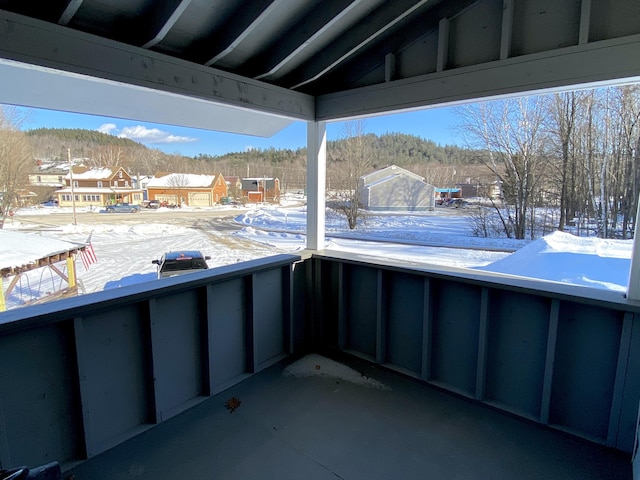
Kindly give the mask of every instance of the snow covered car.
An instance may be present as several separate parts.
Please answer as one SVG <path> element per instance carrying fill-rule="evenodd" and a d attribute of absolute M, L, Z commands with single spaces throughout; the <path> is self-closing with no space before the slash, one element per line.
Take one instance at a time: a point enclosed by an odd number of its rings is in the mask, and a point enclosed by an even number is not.
<path fill-rule="evenodd" d="M 200 270 L 209 269 L 206 260 L 210 260 L 211 256 L 204 256 L 201 252 L 193 250 L 178 251 L 167 252 L 158 260 L 153 260 L 152 263 L 157 265 L 158 269 L 158 278 L 164 278 L 189 273 Z"/>
<path fill-rule="evenodd" d="M 108 213 L 138 213 L 141 209 L 139 205 L 130 204 L 126 203 L 118 203 L 106 206 L 104 210 Z"/>

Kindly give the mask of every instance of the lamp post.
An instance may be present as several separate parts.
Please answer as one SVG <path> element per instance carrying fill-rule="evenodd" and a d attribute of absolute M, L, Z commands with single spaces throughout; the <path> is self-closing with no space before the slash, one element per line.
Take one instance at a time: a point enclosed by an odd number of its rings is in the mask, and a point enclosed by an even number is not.
<path fill-rule="evenodd" d="M 76 215 L 75 196 L 74 187 L 73 172 L 73 168 L 71 160 L 70 148 L 68 148 L 68 157 L 70 177 L 71 191 L 72 205 L 73 221 L 73 225 L 76 225 Z"/>

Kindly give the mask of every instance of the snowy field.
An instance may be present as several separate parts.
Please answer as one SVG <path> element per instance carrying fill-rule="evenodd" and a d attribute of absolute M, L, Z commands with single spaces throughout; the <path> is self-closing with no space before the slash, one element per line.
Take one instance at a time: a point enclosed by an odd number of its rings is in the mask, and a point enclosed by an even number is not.
<path fill-rule="evenodd" d="M 81 262 L 76 263 L 81 292 L 88 293 L 148 281 L 157 281 L 156 266 L 150 262 L 166 251 L 185 249 L 198 250 L 210 256 L 209 267 L 216 267 L 281 253 L 296 252 L 305 249 L 306 211 L 305 206 L 256 206 L 242 211 L 228 209 L 229 216 L 236 212 L 234 220 L 241 228 L 235 231 L 189 227 L 149 221 L 158 212 L 150 211 L 130 215 L 136 220 L 129 223 L 91 223 L 92 214 L 78 215 L 77 225 L 67 224 L 35 232 L 28 216 L 61 213 L 59 208 L 22 210 L 6 223 L 4 231 L 0 230 L 0 268 L 39 259 L 41 245 L 46 245 L 50 240 L 85 243 L 90 235 L 98 261 L 85 270 Z M 415 263 L 450 266 L 499 272 L 622 292 L 626 291 L 632 246 L 632 241 L 579 238 L 559 231 L 533 242 L 504 239 L 486 239 L 473 236 L 468 213 L 438 207 L 435 211 L 414 215 L 389 214 L 368 216 L 364 224 L 354 231 L 349 231 L 345 219 L 327 211 L 327 249 L 344 251 Z M 36 269 L 7 298 L 7 308 L 12 308 L 54 289 L 55 278 L 48 269 Z M 11 239 L 12 231 L 28 235 L 28 241 Z M 174 215 L 189 215 L 189 208 L 176 210 Z M 7 289 L 7 279 L 2 286 Z"/>

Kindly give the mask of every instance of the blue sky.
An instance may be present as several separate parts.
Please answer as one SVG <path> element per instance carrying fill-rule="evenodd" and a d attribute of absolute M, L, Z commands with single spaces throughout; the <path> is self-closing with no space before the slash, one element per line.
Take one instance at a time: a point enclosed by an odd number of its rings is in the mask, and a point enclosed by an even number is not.
<path fill-rule="evenodd" d="M 76 128 L 97 130 L 114 135 L 123 136 L 168 153 L 177 153 L 189 156 L 195 156 L 199 154 L 220 155 L 225 153 L 245 151 L 250 148 L 267 149 L 272 147 L 277 149 L 286 148 L 294 149 L 306 146 L 306 123 L 296 122 L 270 138 L 264 138 L 142 122 L 128 120 L 39 109 L 29 109 L 28 121 L 21 127 L 26 130 L 38 128 Z M 365 119 L 364 132 L 380 135 L 387 133 L 403 133 L 415 135 L 442 145 L 451 144 L 462 145 L 456 130 L 457 119 L 454 108 L 439 108 Z M 328 123 L 327 130 L 328 140 L 337 140 L 343 135 L 343 123 Z"/>

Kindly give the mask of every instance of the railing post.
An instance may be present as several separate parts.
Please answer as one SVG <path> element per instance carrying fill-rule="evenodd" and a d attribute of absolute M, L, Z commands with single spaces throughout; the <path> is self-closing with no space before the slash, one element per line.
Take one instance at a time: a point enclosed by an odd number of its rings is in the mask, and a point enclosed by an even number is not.
<path fill-rule="evenodd" d="M 635 219 L 633 248 L 632 250 L 630 271 L 627 292 L 627 297 L 632 300 L 640 300 L 640 244 L 638 241 L 638 237 L 640 234 L 639 219 L 640 221 L 640 200 L 639 198 Z"/>

